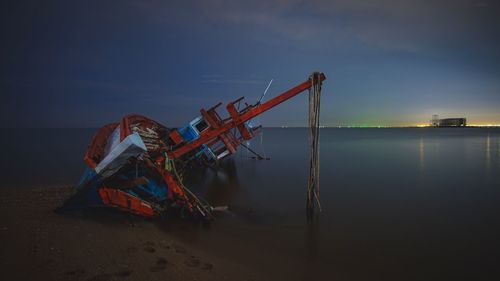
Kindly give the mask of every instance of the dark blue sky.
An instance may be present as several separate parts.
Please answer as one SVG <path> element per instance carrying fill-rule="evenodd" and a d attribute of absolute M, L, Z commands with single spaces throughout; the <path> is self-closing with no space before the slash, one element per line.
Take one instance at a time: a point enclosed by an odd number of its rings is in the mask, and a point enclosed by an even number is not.
<path fill-rule="evenodd" d="M 327 75 L 322 101 L 322 124 L 327 125 L 405 125 L 426 123 L 432 115 L 466 117 L 470 123 L 500 123 L 500 6 L 498 1 L 452 0 L 384 0 L 362 1 L 337 0 L 303 1 L 288 0 L 272 1 L 100 1 L 3 1 L 1 5 L 0 88 L 2 99 L 0 107 L 3 127 L 95 127 L 118 120 L 127 113 L 140 113 L 170 126 L 182 125 L 197 116 L 201 107 L 209 107 L 220 101 L 224 103 L 244 95 L 251 102 L 256 101 L 272 77 L 274 81 L 267 97 L 271 97 L 305 80 L 312 71 L 319 70 Z M 307 95 L 303 94 L 260 117 L 258 121 L 268 126 L 305 125 L 307 120 Z"/>

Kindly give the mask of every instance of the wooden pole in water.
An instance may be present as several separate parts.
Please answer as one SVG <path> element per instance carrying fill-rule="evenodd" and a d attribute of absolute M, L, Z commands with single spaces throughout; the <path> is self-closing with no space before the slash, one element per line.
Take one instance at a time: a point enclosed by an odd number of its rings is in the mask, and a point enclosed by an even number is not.
<path fill-rule="evenodd" d="M 311 218 L 314 213 L 317 204 L 318 209 L 321 213 L 321 207 L 319 199 L 320 159 L 319 149 L 320 131 L 319 119 L 320 111 L 320 107 L 321 89 L 322 83 L 319 72 L 314 72 L 309 78 L 312 86 L 309 90 L 309 142 L 311 147 L 310 160 L 310 170 L 308 182 L 306 209 L 308 218 Z"/>

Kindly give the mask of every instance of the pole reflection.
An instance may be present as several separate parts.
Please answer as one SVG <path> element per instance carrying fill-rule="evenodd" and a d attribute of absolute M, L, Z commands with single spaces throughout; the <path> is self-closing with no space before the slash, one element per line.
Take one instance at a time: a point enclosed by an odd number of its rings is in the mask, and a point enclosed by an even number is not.
<path fill-rule="evenodd" d="M 487 171 L 491 170 L 490 169 L 491 163 L 491 152 L 490 143 L 491 143 L 490 139 L 490 135 L 489 132 L 486 139 L 486 143 L 485 154 L 486 152 L 485 159 L 486 163 L 485 163 Z"/>
<path fill-rule="evenodd" d="M 425 168 L 425 145 L 424 140 L 421 136 L 419 143 L 419 166 L 420 174 L 422 174 L 424 172 Z"/>

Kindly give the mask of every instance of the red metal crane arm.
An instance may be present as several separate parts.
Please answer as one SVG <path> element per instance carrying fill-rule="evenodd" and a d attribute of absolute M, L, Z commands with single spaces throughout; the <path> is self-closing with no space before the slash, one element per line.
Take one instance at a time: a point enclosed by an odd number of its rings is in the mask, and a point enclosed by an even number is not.
<path fill-rule="evenodd" d="M 312 82 L 310 79 L 264 103 L 252 106 L 238 117 L 232 116 L 232 120 L 216 128 L 212 127 L 208 130 L 201 133 L 199 138 L 176 149 L 167 154 L 171 159 L 175 159 L 204 144 L 216 138 L 234 128 L 272 108 L 291 98 L 312 87 Z M 320 82 L 324 81 L 326 78 L 322 72 L 320 78 Z M 230 107 L 231 103 L 227 105 Z"/>
<path fill-rule="evenodd" d="M 268 101 L 255 107 L 250 109 L 239 117 L 234 123 L 240 124 L 245 122 L 255 117 L 287 100 L 308 89 L 313 86 L 310 79 Z M 320 83 L 326 79 L 325 75 L 321 72 L 320 79 Z"/>

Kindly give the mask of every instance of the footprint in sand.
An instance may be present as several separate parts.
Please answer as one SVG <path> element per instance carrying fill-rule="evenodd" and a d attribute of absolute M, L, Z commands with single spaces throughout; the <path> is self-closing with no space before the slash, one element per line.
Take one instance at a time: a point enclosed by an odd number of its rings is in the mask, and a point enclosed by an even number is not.
<path fill-rule="evenodd" d="M 143 245 L 143 250 L 147 252 L 152 253 L 156 252 L 155 245 L 155 243 L 151 241 L 146 241 Z"/>
<path fill-rule="evenodd" d="M 184 261 L 184 264 L 190 267 L 198 267 L 201 263 L 200 259 L 194 256 L 191 256 L 191 257 Z"/>
<path fill-rule="evenodd" d="M 187 253 L 186 249 L 183 247 L 179 245 L 175 245 L 174 243 L 173 247 L 176 253 L 183 254 Z"/>
<path fill-rule="evenodd" d="M 164 258 L 161 257 L 157 259 L 156 263 L 152 266 L 149 268 L 150 272 L 157 272 L 165 270 L 167 266 L 168 261 Z"/>
<path fill-rule="evenodd" d="M 184 263 L 186 266 L 193 267 L 199 267 L 204 270 L 210 270 L 214 268 L 213 264 L 205 262 L 202 263 L 199 257 L 193 256 L 191 256 L 191 257 L 184 261 Z M 201 268 L 200 266 L 201 264 Z"/>

